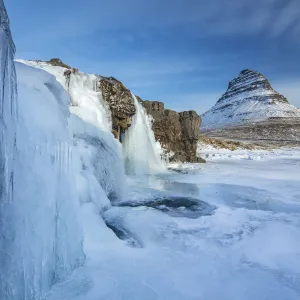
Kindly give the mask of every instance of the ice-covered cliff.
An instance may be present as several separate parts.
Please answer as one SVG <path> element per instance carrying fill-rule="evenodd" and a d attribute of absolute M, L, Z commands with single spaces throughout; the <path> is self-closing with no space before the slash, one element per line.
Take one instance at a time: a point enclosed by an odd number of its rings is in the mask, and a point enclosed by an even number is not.
<path fill-rule="evenodd" d="M 193 111 L 188 111 L 179 113 L 171 110 L 165 110 L 162 102 L 159 110 L 153 109 L 151 104 L 159 103 L 155 101 L 144 101 L 140 98 L 132 94 L 129 89 L 124 86 L 122 82 L 112 77 L 106 77 L 98 75 L 81 73 L 78 69 L 72 68 L 56 58 L 49 61 L 30 61 L 18 60 L 21 62 L 28 65 L 45 70 L 54 75 L 57 79 L 64 87 L 71 97 L 71 111 L 100 128 L 108 132 L 112 132 L 116 138 L 122 142 L 127 169 L 132 173 L 136 162 L 136 158 L 139 157 L 141 169 L 133 171 L 138 174 L 142 169 L 146 172 L 155 172 L 164 170 L 164 160 L 167 158 L 172 161 L 191 162 L 197 162 L 196 149 L 197 141 L 200 131 L 201 118 Z M 137 143 L 136 134 L 127 134 L 132 131 L 132 127 L 136 127 L 136 121 L 141 122 L 138 127 L 140 132 L 139 137 L 142 138 L 144 147 L 140 147 L 133 146 Z M 134 147 L 139 153 L 135 156 L 127 152 Z M 131 148 L 127 142 L 129 136 L 132 140 L 130 142 Z M 84 109 L 79 111 L 79 107 Z M 86 115 L 90 116 L 88 120 Z"/>
<path fill-rule="evenodd" d="M 296 117 L 300 117 L 300 110 L 289 104 L 287 99 L 283 96 L 277 93 L 272 87 L 268 81 L 261 73 L 247 69 L 242 71 L 239 75 L 229 83 L 229 86 L 226 92 L 211 109 L 202 115 L 202 129 L 207 130 L 228 126 L 233 126 L 251 122 L 262 121 L 272 117 L 280 117 L 285 118 Z"/>
<path fill-rule="evenodd" d="M 120 82 L 113 78 L 108 78 L 98 75 L 82 73 L 76 69 L 69 68 L 59 60 L 46 62 L 17 60 L 22 63 L 40 69 L 44 70 L 55 76 L 69 94 L 71 99 L 70 111 L 82 119 L 100 129 L 112 137 L 112 131 L 117 139 L 122 140 L 123 146 L 123 153 L 126 164 L 126 169 L 129 174 L 149 173 L 165 171 L 165 165 L 162 156 L 162 149 L 159 144 L 155 140 L 151 125 L 151 121 L 140 102 L 136 101 L 135 96 Z"/>

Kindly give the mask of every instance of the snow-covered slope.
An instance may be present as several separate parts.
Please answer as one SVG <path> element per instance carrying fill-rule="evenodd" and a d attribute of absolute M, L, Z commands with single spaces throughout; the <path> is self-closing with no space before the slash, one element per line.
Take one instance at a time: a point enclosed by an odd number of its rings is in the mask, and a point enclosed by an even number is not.
<path fill-rule="evenodd" d="M 211 109 L 202 115 L 202 129 L 206 130 L 223 127 L 224 126 L 233 126 L 249 122 L 253 122 L 265 120 L 271 117 L 300 117 L 300 110 L 289 104 L 287 99 L 283 96 L 277 93 L 271 86 L 267 79 L 260 73 L 250 70 L 243 70 L 239 75 L 229 83 L 229 86 L 226 92 Z"/>

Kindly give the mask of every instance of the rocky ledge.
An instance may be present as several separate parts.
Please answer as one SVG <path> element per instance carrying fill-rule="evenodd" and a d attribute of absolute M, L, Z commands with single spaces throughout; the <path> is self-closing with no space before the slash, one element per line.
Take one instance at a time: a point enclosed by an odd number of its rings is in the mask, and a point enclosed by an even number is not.
<path fill-rule="evenodd" d="M 140 101 L 146 109 L 153 119 L 153 130 L 156 138 L 169 155 L 170 161 L 193 162 L 206 162 L 196 155 L 197 148 L 197 144 L 200 134 L 201 117 L 194 111 L 190 111 L 178 112 L 164 108 L 164 103 L 156 101 L 144 101 L 139 97 Z"/>

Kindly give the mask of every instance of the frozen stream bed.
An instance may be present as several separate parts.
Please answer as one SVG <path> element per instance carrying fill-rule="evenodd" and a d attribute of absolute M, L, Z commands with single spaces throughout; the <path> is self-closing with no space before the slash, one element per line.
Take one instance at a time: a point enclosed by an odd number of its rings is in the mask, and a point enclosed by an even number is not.
<path fill-rule="evenodd" d="M 230 300 L 257 299 L 300 300 L 300 152 L 296 150 L 282 151 L 261 154 L 254 151 L 245 155 L 214 155 L 210 152 L 208 164 L 202 165 L 173 165 L 168 173 L 155 176 L 128 177 L 129 188 L 128 198 L 102 213 L 102 217 L 92 204 L 86 204 L 83 210 L 85 243 L 84 247 L 87 258 L 86 267 L 78 268 L 67 282 L 54 286 L 46 300 L 157 300 L 173 300 L 226 299 Z"/>

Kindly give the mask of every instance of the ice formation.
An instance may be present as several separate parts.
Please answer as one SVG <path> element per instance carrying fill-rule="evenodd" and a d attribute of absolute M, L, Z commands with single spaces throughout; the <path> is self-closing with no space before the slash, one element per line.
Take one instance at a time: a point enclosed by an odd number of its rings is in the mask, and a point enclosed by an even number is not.
<path fill-rule="evenodd" d="M 12 292 L 12 282 L 14 275 L 11 269 L 14 259 L 12 252 L 14 246 L 14 236 L 15 232 L 12 224 L 12 220 L 14 216 L 13 210 L 14 200 L 14 161 L 16 153 L 16 147 L 15 143 L 16 137 L 17 106 L 16 97 L 16 76 L 13 61 L 15 50 L 15 46 L 12 40 L 9 25 L 9 20 L 4 5 L 3 0 L 0 0 L 0 106 L 0 177 L 1 184 L 0 189 L 0 270 L 0 299 L 7 300 Z"/>
<path fill-rule="evenodd" d="M 74 269 L 84 264 L 87 251 L 82 220 L 87 207 L 94 206 L 93 215 L 100 220 L 102 211 L 123 196 L 125 183 L 121 147 L 111 134 L 106 132 L 110 130 L 109 116 L 98 100 L 98 92 L 93 86 L 95 78 L 87 76 L 78 80 L 71 78 L 73 88 L 71 93 L 73 106 L 70 113 L 70 97 L 54 76 L 45 71 L 20 63 L 13 63 L 15 49 L 9 29 L 9 23 L 3 2 L 0 0 L 0 9 L 1 67 L 0 71 L 1 123 L 1 150 L 0 154 L 1 168 L 0 231 L 0 300 L 20 300 L 43 299 L 52 286 L 66 279 Z M 89 90 L 83 95 L 79 95 L 83 89 Z"/>
<path fill-rule="evenodd" d="M 133 121 L 131 126 L 122 138 L 123 145 L 124 151 L 124 156 L 127 173 L 132 174 L 144 174 L 155 173 L 165 171 L 165 167 L 164 163 L 162 159 L 163 151 L 159 144 L 155 140 L 154 131 L 153 133 L 151 121 L 141 103 L 139 103 L 137 99 L 133 94 L 134 101 L 136 108 L 136 114 L 133 118 Z"/>
<path fill-rule="evenodd" d="M 18 106 L 19 110 L 16 140 L 17 154 L 15 159 L 14 174 L 14 197 L 12 205 L 12 224 L 14 228 L 14 243 L 10 254 L 15 258 L 11 268 L 14 272 L 14 278 L 11 282 L 14 286 L 8 299 L 38 299 L 44 295 L 52 285 L 67 278 L 73 270 L 84 262 L 84 255 L 82 247 L 83 236 L 79 221 L 79 200 L 74 184 L 80 165 L 76 161 L 77 157 L 73 150 L 73 141 L 68 129 L 69 105 L 68 96 L 54 77 L 45 72 L 17 63 L 16 67 L 18 79 Z M 55 121 L 52 120 L 55 114 Z"/>
<path fill-rule="evenodd" d="M 111 133 L 112 126 L 111 119 L 111 113 L 107 104 L 103 99 L 99 84 L 100 77 L 93 74 L 87 74 L 77 71 L 71 71 L 66 77 L 66 68 L 57 66 L 53 66 L 46 62 L 18 60 L 20 62 L 36 68 L 42 69 L 54 75 L 71 97 L 71 102 L 70 111 L 78 116 L 83 120 L 99 128 L 108 133 Z M 127 174 L 145 174 L 166 171 L 165 163 L 162 158 L 163 154 L 163 150 L 159 143 L 155 139 L 150 117 L 134 95 L 132 95 L 136 109 L 136 114 L 133 118 L 132 124 L 128 131 L 122 136 L 123 152 L 125 165 Z"/>
<path fill-rule="evenodd" d="M 14 48 L 8 25 L 8 20 L 1 0 L 1 89 L 1 175 L 2 179 L 0 211 L 1 253 L 0 298 L 4 300 L 39 299 L 49 290 L 52 285 L 66 278 L 73 270 L 84 262 L 84 255 L 82 247 L 83 236 L 78 221 L 78 210 L 79 204 L 78 197 L 74 188 L 76 169 L 79 164 L 74 163 L 72 151 L 73 142 L 68 129 L 69 103 L 68 96 L 54 77 L 45 72 L 16 63 L 18 74 L 18 83 L 15 74 L 15 67 L 13 62 Z M 18 84 L 18 98 L 15 92 Z"/>
<path fill-rule="evenodd" d="M 93 74 L 87 74 L 80 72 L 70 72 L 67 76 L 65 73 L 68 69 L 58 66 L 53 66 L 46 62 L 34 61 L 28 61 L 19 59 L 17 61 L 33 67 L 42 69 L 55 76 L 57 80 L 69 94 L 71 99 L 70 110 L 72 113 L 76 114 L 82 119 L 107 132 L 111 132 L 112 125 L 110 111 L 102 98 L 102 94 L 98 86 L 99 78 Z"/>

